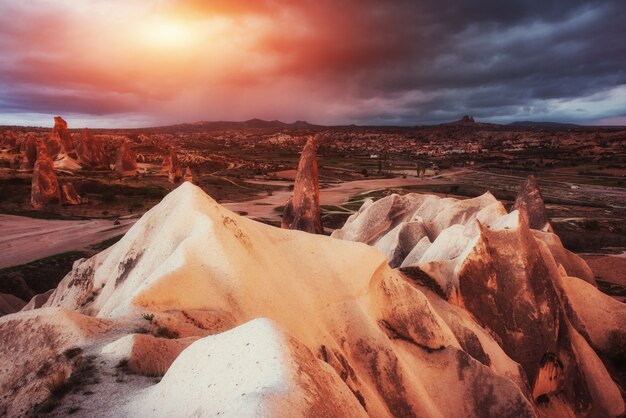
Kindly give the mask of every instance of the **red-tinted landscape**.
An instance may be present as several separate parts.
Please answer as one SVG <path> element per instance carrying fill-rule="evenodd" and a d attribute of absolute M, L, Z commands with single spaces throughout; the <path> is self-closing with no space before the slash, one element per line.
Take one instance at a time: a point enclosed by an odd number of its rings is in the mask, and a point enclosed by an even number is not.
<path fill-rule="evenodd" d="M 620 417 L 626 413 L 626 103 L 621 20 L 626 11 L 620 2 L 593 3 L 453 2 L 427 5 L 416 2 L 181 2 L 175 1 L 22 3 L 0 0 L 0 97 L 0 399 L 0 417 L 213 417 L 217 416 L 326 417 Z"/>

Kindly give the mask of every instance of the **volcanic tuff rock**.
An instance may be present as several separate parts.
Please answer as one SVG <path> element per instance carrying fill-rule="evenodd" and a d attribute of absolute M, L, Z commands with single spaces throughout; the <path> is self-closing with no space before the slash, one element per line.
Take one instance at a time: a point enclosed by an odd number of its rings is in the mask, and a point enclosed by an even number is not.
<path fill-rule="evenodd" d="M 294 190 L 293 194 L 284 209 L 282 217 L 282 228 L 299 230 L 316 234 L 324 234 L 321 218 L 319 199 L 319 177 L 317 159 L 316 155 L 317 143 L 319 136 L 309 138 L 301 154 L 295 179 Z"/>
<path fill-rule="evenodd" d="M 181 180 L 182 176 L 182 168 L 179 162 L 178 157 L 174 148 L 170 146 L 168 152 L 163 161 L 162 172 L 167 174 L 169 182 L 176 184 Z"/>
<path fill-rule="evenodd" d="M 515 202 L 513 209 L 519 209 L 524 210 L 528 213 L 529 219 L 529 225 L 531 229 L 543 231 L 552 232 L 552 227 L 551 227 L 543 199 L 541 193 L 534 176 L 530 175 L 522 185 Z"/>
<path fill-rule="evenodd" d="M 23 300 L 15 296 L 10 294 L 0 293 L 0 316 L 2 316 L 20 311 L 26 304 Z"/>
<path fill-rule="evenodd" d="M 524 376 L 539 410 L 551 416 L 561 414 L 565 409 L 574 415 L 614 416 L 624 409 L 617 387 L 610 382 L 606 387 L 603 380 L 612 381 L 598 357 L 581 336 L 589 335 L 590 320 L 580 320 L 581 315 L 587 317 L 590 308 L 573 309 L 570 297 L 577 297 L 563 283 L 567 276 L 579 275 L 581 279 L 595 284 L 593 275 L 582 259 L 565 249 L 555 234 L 532 230 L 525 210 L 509 213 L 489 194 L 467 200 L 443 199 L 432 196 L 410 194 L 403 196 L 392 195 L 375 202 L 366 202 L 358 213 L 348 219 L 343 229 L 334 232 L 335 237 L 366 242 L 383 250 L 392 264 L 398 265 L 403 254 L 409 253 L 401 263 L 403 272 L 433 290 L 435 294 L 466 310 L 496 338 L 507 356 L 522 366 Z M 605 335 L 613 332 L 626 333 L 626 326 L 615 323 L 614 315 L 626 321 L 625 309 L 595 312 L 595 333 Z M 610 306 L 619 304 L 590 285 L 586 288 L 591 297 L 600 299 Z M 464 347 L 472 353 L 475 349 L 466 342 Z M 466 337 L 456 334 L 462 340 Z"/>
<path fill-rule="evenodd" d="M 62 145 L 65 152 L 71 152 L 75 149 L 73 140 L 68 128 L 67 122 L 60 116 L 57 116 L 53 118 L 55 122 L 52 133 L 57 134 L 60 139 Z"/>
<path fill-rule="evenodd" d="M 31 204 L 36 209 L 40 209 L 51 204 L 58 204 L 60 201 L 60 191 L 57 177 L 54 171 L 54 163 L 52 159 L 47 153 L 47 149 L 44 143 L 38 143 L 38 156 L 34 168 L 31 189 Z"/>
<path fill-rule="evenodd" d="M 82 203 L 81 199 L 76 190 L 72 182 L 67 182 L 62 184 L 61 189 L 61 203 L 64 205 L 77 205 Z"/>
<path fill-rule="evenodd" d="M 132 150 L 128 141 L 123 141 L 118 149 L 117 154 L 115 166 L 115 170 L 118 175 L 122 177 L 135 176 L 137 173 L 137 166 L 136 155 Z"/>
<path fill-rule="evenodd" d="M 141 316 L 151 313 L 150 322 L 181 339 L 200 337 L 177 357 L 157 385 L 151 379 L 134 387 L 107 383 L 93 389 L 106 415 L 137 416 L 197 415 L 278 416 L 533 416 L 532 404 L 526 398 L 519 367 L 502 353 L 495 341 L 474 320 L 440 298 L 436 309 L 427 299 L 427 289 L 420 288 L 399 272 L 388 267 L 383 255 L 369 246 L 260 224 L 224 209 L 193 185 L 184 183 L 138 221 L 121 241 L 91 259 L 78 261 L 49 299 L 39 318 L 14 314 L 10 326 L 18 337 L 36 343 L 46 336 L 37 332 L 36 324 L 46 322 L 49 313 L 70 312 L 91 328 L 96 316 L 110 325 L 112 332 L 78 344 L 86 351 L 101 353 L 98 364 L 132 351 L 128 344 L 139 344 L 136 336 L 104 349 L 96 348 L 135 331 L 137 324 L 149 325 Z M 6 370 L 0 370 L 0 382 L 17 393 L 28 393 L 37 401 L 43 388 L 7 380 L 25 366 L 10 359 Z M 468 353 L 438 311 L 442 312 L 466 338 L 463 343 L 481 355 Z M 79 416 L 95 415 L 91 401 L 81 397 Z M 149 347 L 160 342 L 146 337 L 141 342 L 143 353 L 160 352 Z M 98 379 L 106 379 L 106 370 Z"/>
<path fill-rule="evenodd" d="M 81 134 L 81 139 L 78 143 L 76 150 L 77 157 L 80 163 L 90 168 L 103 168 L 107 167 L 107 163 L 108 161 L 105 150 L 100 139 L 94 136 L 89 129 L 85 128 Z"/>
<path fill-rule="evenodd" d="M 464 201 L 426 196 L 369 203 L 343 232 L 376 242 L 403 222 L 418 224 L 396 230 L 393 236 L 410 243 L 424 230 L 430 235 L 418 241 L 426 261 L 399 270 L 389 267 L 385 255 L 370 245 L 268 226 L 227 211 L 194 185 L 184 183 L 145 214 L 120 241 L 92 258 L 77 261 L 42 308 L 0 317 L 0 356 L 6 361 L 0 369 L 0 394 L 0 412 L 17 416 L 46 398 L 45 384 L 58 369 L 70 376 L 78 362 L 64 360 L 63 353 L 73 346 L 96 357 L 91 397 L 68 395 L 57 408 L 59 412 L 75 406 L 77 416 L 363 416 L 387 417 L 396 416 L 530 417 L 538 415 L 616 416 L 624 412 L 623 399 L 593 348 L 611 349 L 607 337 L 626 323 L 626 313 L 590 284 L 567 276 L 563 267 L 556 264 L 548 246 L 535 237 L 522 213 L 509 213 L 490 195 Z M 165 373 L 160 382 L 134 374 L 128 384 L 114 381 L 118 364 L 128 364 L 137 374 Z M 358 217 L 377 213 L 382 219 L 362 223 Z M 135 333 L 139 330 L 173 338 L 168 340 Z M 415 211 L 421 211 L 421 221 L 411 219 Z M 596 307 L 609 305 L 611 312 Z"/>
<path fill-rule="evenodd" d="M 37 159 L 37 140 L 33 133 L 27 134 L 20 147 L 21 161 L 19 169 L 22 170 L 32 170 Z"/>
<path fill-rule="evenodd" d="M 185 170 L 184 179 L 184 181 L 192 183 L 194 178 L 193 172 L 190 166 L 187 166 Z"/>

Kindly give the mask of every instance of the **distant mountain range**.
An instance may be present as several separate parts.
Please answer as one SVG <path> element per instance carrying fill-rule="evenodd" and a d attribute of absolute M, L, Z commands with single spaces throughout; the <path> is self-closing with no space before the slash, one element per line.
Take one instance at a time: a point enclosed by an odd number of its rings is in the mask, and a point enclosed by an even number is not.
<path fill-rule="evenodd" d="M 268 121 L 257 118 L 238 122 L 234 121 L 203 121 L 192 123 L 187 123 L 149 128 L 152 129 L 158 129 L 179 130 L 191 131 L 198 130 L 202 131 L 211 130 L 250 129 L 269 129 L 292 128 L 304 128 L 321 127 L 321 125 L 314 125 L 304 121 L 298 121 L 291 123 L 287 123 L 277 120 Z"/>
<path fill-rule="evenodd" d="M 507 126 L 528 127 L 538 127 L 561 128 L 572 128 L 581 127 L 581 125 L 574 124 L 570 123 L 565 123 L 546 121 L 516 121 L 509 124 Z"/>

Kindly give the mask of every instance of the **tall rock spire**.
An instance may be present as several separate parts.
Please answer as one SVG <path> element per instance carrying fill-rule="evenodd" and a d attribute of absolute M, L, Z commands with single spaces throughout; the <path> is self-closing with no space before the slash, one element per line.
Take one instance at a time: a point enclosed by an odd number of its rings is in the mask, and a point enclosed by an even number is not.
<path fill-rule="evenodd" d="M 40 209 L 51 204 L 58 204 L 60 201 L 60 191 L 57 177 L 54 171 L 54 163 L 52 159 L 49 155 L 45 144 L 41 141 L 38 145 L 38 155 L 34 167 L 31 189 L 31 204 L 36 209 Z"/>
<path fill-rule="evenodd" d="M 540 230 L 548 232 L 552 231 L 543 198 L 534 176 L 530 175 L 522 185 L 516 199 L 513 209 L 518 210 L 526 211 L 529 221 L 529 225 L 531 229 Z"/>
<path fill-rule="evenodd" d="M 283 215 L 281 227 L 287 229 L 294 229 L 317 234 L 323 234 L 323 227 L 320 214 L 319 193 L 319 176 L 317 159 L 316 154 L 317 145 L 320 138 L 319 135 L 314 137 L 309 137 L 301 155 L 295 180 L 294 191 L 292 196 L 286 206 Z"/>

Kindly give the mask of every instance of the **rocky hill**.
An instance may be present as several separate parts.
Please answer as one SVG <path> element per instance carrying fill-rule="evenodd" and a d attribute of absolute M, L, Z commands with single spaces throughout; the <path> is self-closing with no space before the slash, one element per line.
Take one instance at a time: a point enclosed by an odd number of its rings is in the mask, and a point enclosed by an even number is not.
<path fill-rule="evenodd" d="M 463 201 L 426 195 L 392 196 L 367 204 L 333 237 L 273 227 L 244 218 L 223 208 L 200 189 L 186 181 L 142 217 L 119 242 L 91 258 L 78 261 L 42 307 L 0 317 L 0 358 L 0 415 L 15 416 L 276 416 L 371 416 L 375 417 L 442 416 L 448 417 L 617 416 L 624 413 L 624 400 L 610 373 L 615 373 L 616 338 L 625 338 L 626 306 L 597 291 L 585 263 L 562 247 L 554 233 L 531 229 L 525 210 L 508 213 L 491 194 Z"/>

